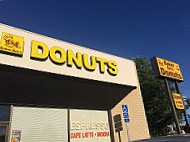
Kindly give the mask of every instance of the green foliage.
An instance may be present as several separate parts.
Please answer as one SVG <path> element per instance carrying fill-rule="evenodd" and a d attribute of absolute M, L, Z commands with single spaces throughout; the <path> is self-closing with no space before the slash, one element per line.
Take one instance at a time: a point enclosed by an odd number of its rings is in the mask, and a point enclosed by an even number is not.
<path fill-rule="evenodd" d="M 186 100 L 185 98 L 185 103 L 186 101 L 187 105 L 185 105 L 185 107 L 187 110 L 190 106 L 190 99 L 188 97 Z"/>
<path fill-rule="evenodd" d="M 149 127 L 150 133 L 152 137 L 161 136 L 167 135 L 169 132 L 169 125 L 172 125 L 174 122 L 170 107 L 169 98 L 164 82 L 162 79 L 158 79 L 154 77 L 151 65 L 149 61 L 145 58 L 137 57 L 138 58 L 134 58 L 135 64 L 136 62 L 137 71 L 141 88 L 145 109 Z M 177 111 L 178 115 L 180 118 L 181 121 L 182 119 L 181 111 Z M 172 88 L 172 84 L 173 83 L 169 82 L 171 91 L 175 90 L 173 86 Z"/>

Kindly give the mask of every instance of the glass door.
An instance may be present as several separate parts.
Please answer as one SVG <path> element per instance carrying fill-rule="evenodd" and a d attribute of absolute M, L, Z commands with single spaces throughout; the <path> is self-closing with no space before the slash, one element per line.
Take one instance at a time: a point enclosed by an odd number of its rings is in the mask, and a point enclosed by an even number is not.
<path fill-rule="evenodd" d="M 10 114 L 11 110 L 10 112 L 11 106 L 9 105 L 0 105 L 0 142 L 8 142 L 9 130 L 10 118 Z"/>
<path fill-rule="evenodd" d="M 7 134 L 8 130 L 8 124 L 3 123 L 5 124 L 0 123 L 0 142 L 6 142 L 7 140 L 7 135 L 8 133 Z"/>

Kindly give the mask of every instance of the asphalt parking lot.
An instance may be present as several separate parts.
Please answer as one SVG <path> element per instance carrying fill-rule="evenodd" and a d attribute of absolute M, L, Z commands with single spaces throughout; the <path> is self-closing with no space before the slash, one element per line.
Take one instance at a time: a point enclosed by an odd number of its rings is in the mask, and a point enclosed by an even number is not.
<path fill-rule="evenodd" d="M 187 134 L 183 135 L 179 135 L 171 136 L 156 138 L 149 139 L 137 141 L 135 142 L 190 142 L 190 134 Z"/>

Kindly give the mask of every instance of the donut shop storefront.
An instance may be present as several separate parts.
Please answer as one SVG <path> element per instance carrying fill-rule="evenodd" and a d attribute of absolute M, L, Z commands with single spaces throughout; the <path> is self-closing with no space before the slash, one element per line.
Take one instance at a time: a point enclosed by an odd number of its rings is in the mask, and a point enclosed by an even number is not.
<path fill-rule="evenodd" d="M 0 103 L 0 141 L 3 142 L 115 142 L 119 141 L 118 134 L 115 130 L 113 116 L 117 114 L 122 114 L 121 104 L 127 104 L 129 108 L 130 123 L 129 124 L 129 134 L 131 140 L 136 140 L 149 138 L 149 132 L 142 99 L 139 87 L 138 79 L 134 62 L 130 60 L 104 53 L 66 42 L 54 39 L 48 37 L 5 25 L 0 23 L 0 33 L 1 37 L 0 46 L 0 88 L 1 92 Z M 122 118 L 123 129 L 120 136 L 122 141 L 128 140 L 127 130 Z"/>

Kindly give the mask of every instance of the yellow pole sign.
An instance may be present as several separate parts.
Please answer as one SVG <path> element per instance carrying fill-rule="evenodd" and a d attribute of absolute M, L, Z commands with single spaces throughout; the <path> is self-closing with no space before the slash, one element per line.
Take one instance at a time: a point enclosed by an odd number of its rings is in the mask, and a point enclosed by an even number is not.
<path fill-rule="evenodd" d="M 183 101 L 181 95 L 177 93 L 172 93 L 175 104 L 176 108 L 179 109 L 184 109 L 184 106 Z"/>
<path fill-rule="evenodd" d="M 155 76 L 158 77 L 165 77 L 169 78 L 173 80 L 182 81 L 184 81 L 184 79 L 181 72 L 179 65 L 179 64 L 173 62 L 157 57 L 153 57 L 151 60 L 151 62 Z"/>

